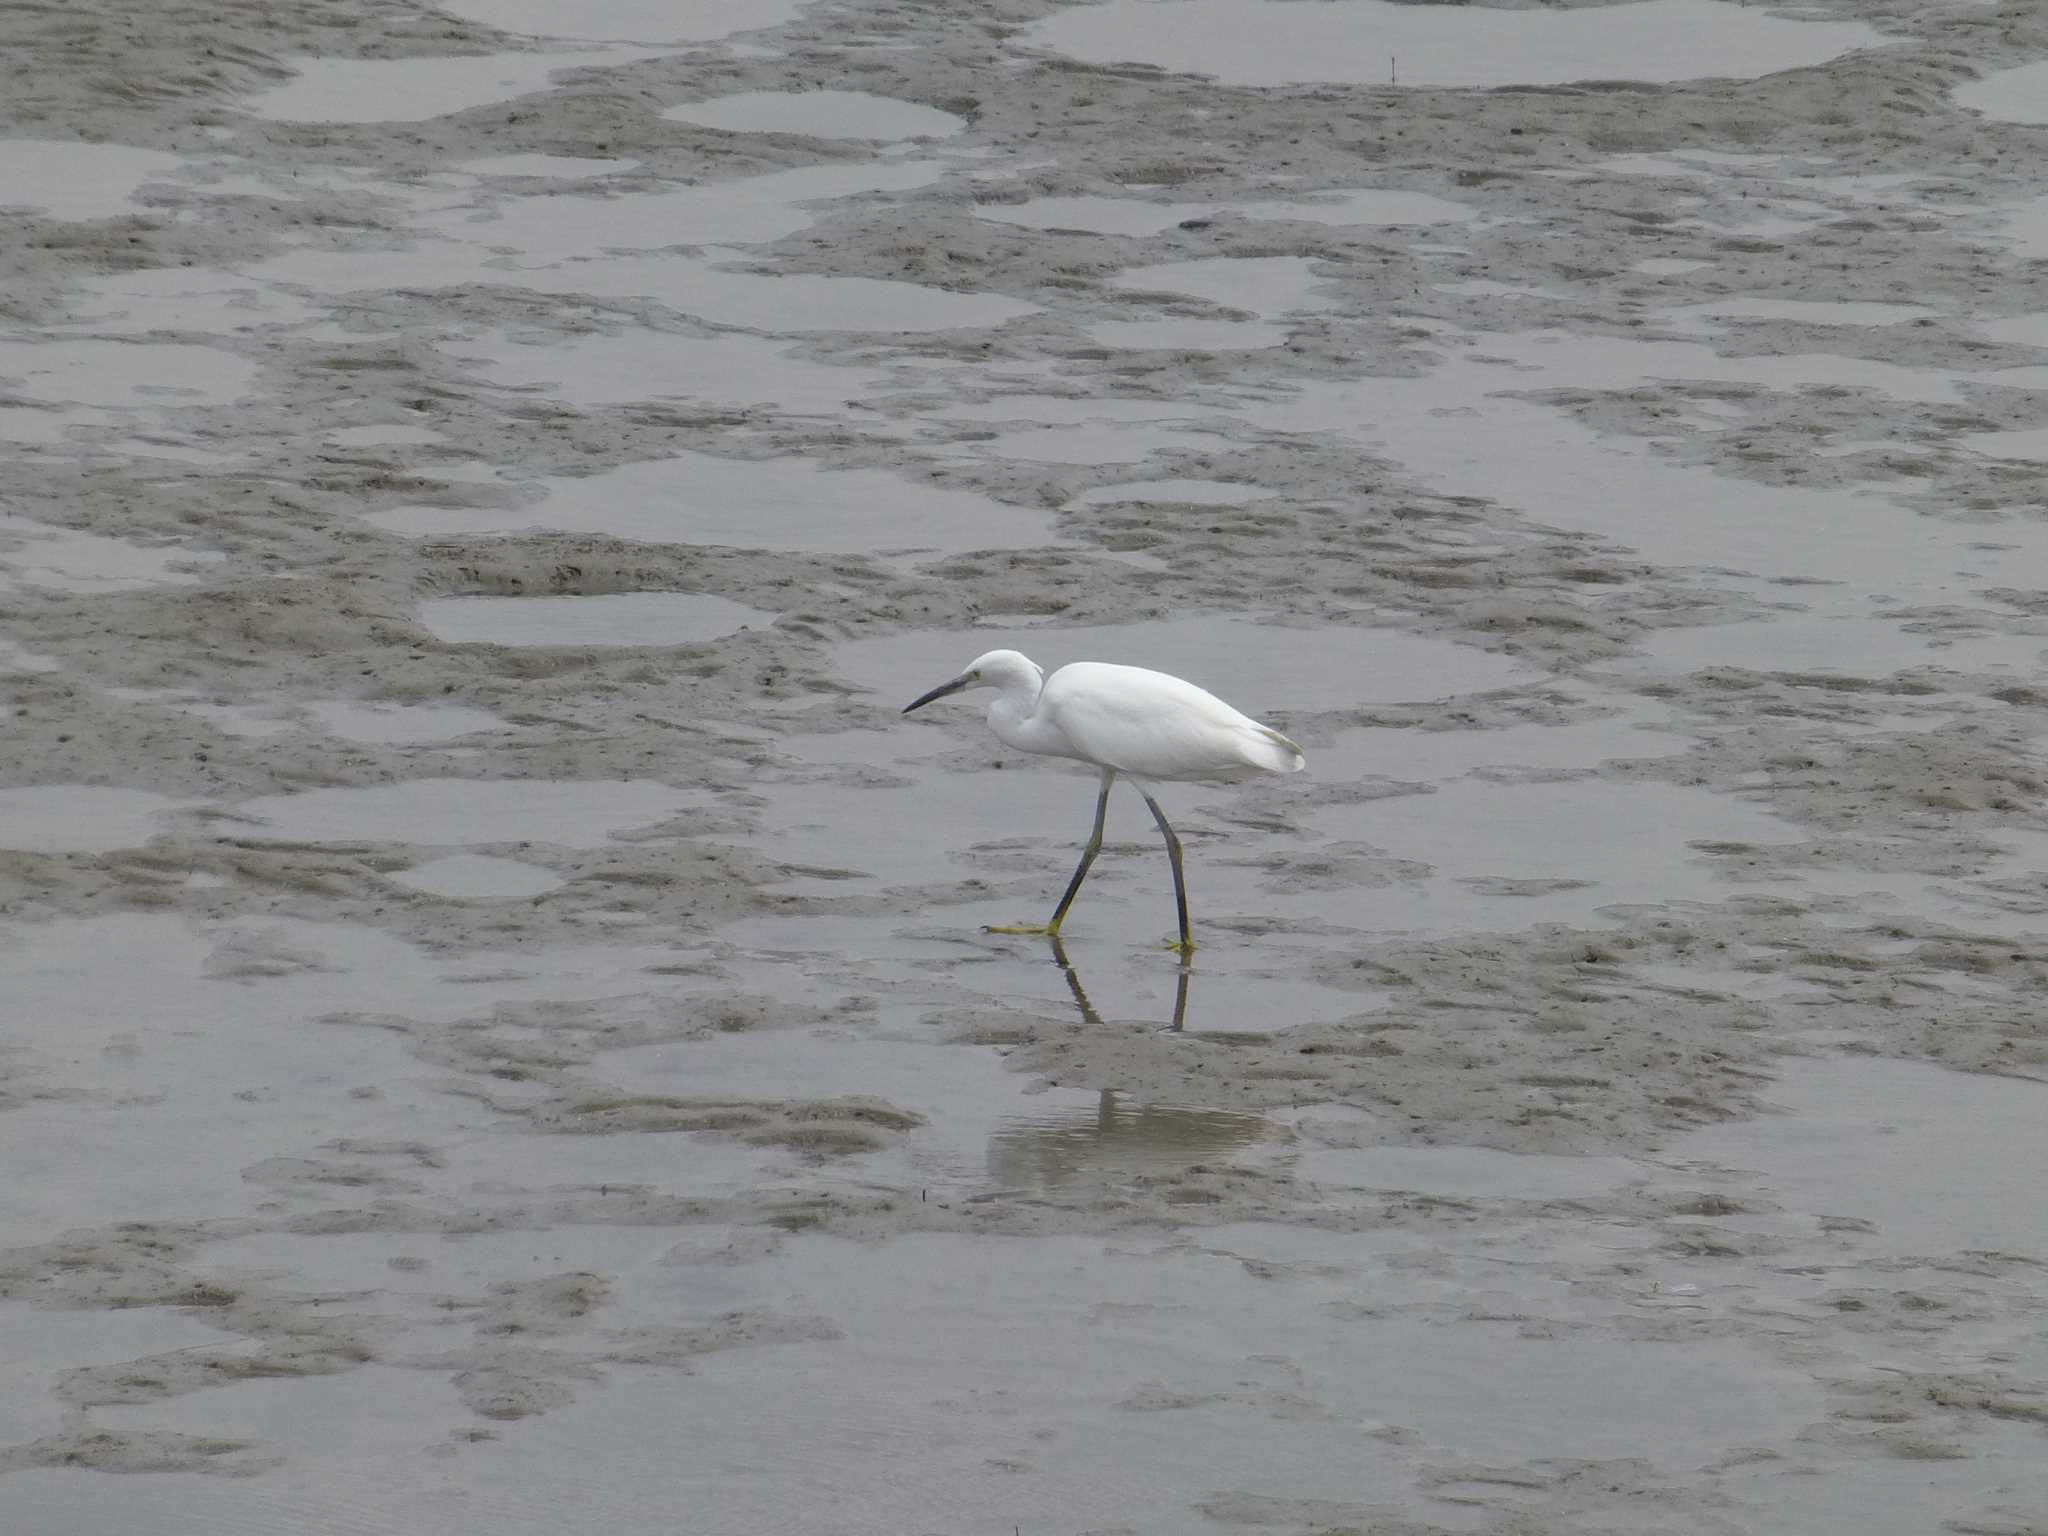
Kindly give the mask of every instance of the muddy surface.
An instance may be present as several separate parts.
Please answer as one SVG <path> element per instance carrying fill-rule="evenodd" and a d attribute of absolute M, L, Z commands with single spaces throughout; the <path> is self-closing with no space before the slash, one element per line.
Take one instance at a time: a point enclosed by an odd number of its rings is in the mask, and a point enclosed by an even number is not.
<path fill-rule="evenodd" d="M 2048 963 L 2048 160 L 2035 9 L 1947 0 L 1829 0 L 1782 14 L 1710 0 L 1599 6 L 844 4 L 509 0 L 98 9 L 89 1 L 0 23 L 0 682 L 9 716 L 0 780 L 0 1499 L 12 1530 L 758 1531 L 2035 1532 L 2048 1505 L 2048 1232 L 2041 1215 Z M 1061 950 L 985 927 L 1045 916 L 1088 829 L 1091 773 L 1004 750 L 967 699 L 897 710 L 993 645 L 1181 672 L 1303 743 L 1307 773 L 1235 788 L 1170 787 L 1202 948 L 1178 970 L 1166 864 L 1143 804 L 1123 790 Z"/>

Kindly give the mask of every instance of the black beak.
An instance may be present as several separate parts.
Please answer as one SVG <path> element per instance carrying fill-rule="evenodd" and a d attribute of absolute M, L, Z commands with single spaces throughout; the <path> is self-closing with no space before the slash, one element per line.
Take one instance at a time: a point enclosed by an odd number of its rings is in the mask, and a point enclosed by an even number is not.
<path fill-rule="evenodd" d="M 932 689 L 904 707 L 901 713 L 908 714 L 938 699 L 963 690 L 971 686 L 973 678 L 963 675 Z"/>

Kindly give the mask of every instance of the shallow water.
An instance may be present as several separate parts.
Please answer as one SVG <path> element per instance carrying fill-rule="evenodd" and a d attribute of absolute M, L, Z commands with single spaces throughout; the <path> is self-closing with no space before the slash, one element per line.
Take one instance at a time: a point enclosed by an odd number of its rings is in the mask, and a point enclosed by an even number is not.
<path fill-rule="evenodd" d="M 530 898 L 560 887 L 564 882 L 550 871 L 518 861 L 482 855 L 464 854 L 428 862 L 392 876 L 395 882 L 429 894 L 460 900 L 508 900 Z"/>
<path fill-rule="evenodd" d="M 1077 505 L 1101 505 L 1125 502 L 1144 502 L 1214 506 L 1235 506 L 1270 499 L 1280 493 L 1271 488 L 1243 483 L 1194 479 L 1167 479 L 1127 482 L 1092 488 L 1075 499 Z"/>
<path fill-rule="evenodd" d="M 425 30 L 283 5 L 215 23 L 88 1 L 22 22 L 12 141 L 75 146 L 0 173 L 11 303 L 0 340 L 7 779 L 0 786 L 0 1157 L 0 1326 L 26 1367 L 0 1390 L 0 1504 L 22 1528 L 845 1531 L 1583 1529 L 2021 1531 L 2042 1509 L 2038 1231 L 2027 1189 L 2048 899 L 2035 443 L 2045 182 L 2024 129 L 1925 86 L 2029 62 L 1976 8 L 1910 0 L 1884 27 L 1688 0 L 1592 9 L 1109 3 L 993 29 L 957 10 L 666 0 L 456 0 Z M 990 928 L 1048 917 L 1087 836 L 1095 775 L 995 743 L 974 697 L 898 712 L 993 645 L 1169 668 L 1302 739 L 1307 771 L 1230 787 L 1166 785 L 1200 948 L 1183 958 L 1159 832 L 1125 789 L 1059 943 Z M 1464 89 L 1592 72 L 1663 85 Z"/>
<path fill-rule="evenodd" d="M 2028 124 L 2048 123 L 2048 64 L 2037 63 L 1992 72 L 1978 79 L 1962 83 L 1953 90 L 1953 97 L 1959 105 L 1994 118 Z"/>
<path fill-rule="evenodd" d="M 714 41 L 753 29 L 776 27 L 797 13 L 799 0 L 648 0 L 581 0 L 569 9 L 556 0 L 451 0 L 443 8 L 450 13 L 508 31 L 591 40 L 648 41 L 691 43 Z"/>
<path fill-rule="evenodd" d="M 221 553 L 177 545 L 149 546 L 36 522 L 30 519 L 0 513 L 0 589 L 17 586 L 77 593 L 107 593 L 163 584 L 193 583 L 203 579 L 204 568 L 223 559 Z"/>
<path fill-rule="evenodd" d="M 1335 708 L 1418 699 L 1437 699 L 1527 682 L 1533 674 L 1513 659 L 1475 647 L 1408 633 L 1362 627 L 1303 631 L 1221 615 L 1102 626 L 1035 625 L 1030 631 L 923 632 L 841 645 L 837 664 L 850 679 L 887 697 L 903 695 L 903 701 L 952 676 L 984 650 L 1026 647 L 1048 672 L 1070 660 L 1105 660 L 1174 671 L 1254 714 L 1262 710 Z M 1287 659 L 1312 647 L 1315 667 L 1290 667 Z"/>
<path fill-rule="evenodd" d="M 225 350 L 195 345 L 99 340 L 20 341 L 0 338 L 0 377 L 14 394 L 35 400 L 128 409 L 152 406 L 168 411 L 178 406 L 228 404 L 247 394 L 258 372 L 253 362 Z"/>
<path fill-rule="evenodd" d="M 660 821 L 697 802 L 697 795 L 667 785 L 644 781 L 563 782 L 540 780 L 472 780 L 442 777 L 360 788 L 321 789 L 252 799 L 235 806 L 230 826 L 239 837 L 286 841 L 396 841 L 418 833 L 423 847 L 531 842 L 599 847 L 616 833 Z"/>
<path fill-rule="evenodd" d="M 180 801 L 146 791 L 91 785 L 42 785 L 0 789 L 0 846 L 27 852 L 100 852 L 141 844 L 165 830 L 164 813 L 179 809 Z"/>
<path fill-rule="evenodd" d="M 687 452 L 582 478 L 547 481 L 543 498 L 511 507 L 400 507 L 368 517 L 374 525 L 416 538 L 543 529 L 606 534 L 640 541 L 845 552 L 889 550 L 945 551 L 1043 545 L 1051 541 L 1051 515 L 964 492 L 926 486 L 876 470 L 836 470 L 794 459 L 740 460 Z M 700 604 L 673 606 L 685 616 L 684 639 L 703 630 L 725 610 Z M 656 625 L 655 609 L 643 601 L 634 607 Z M 580 617 L 597 611 L 581 608 L 562 612 Z M 621 632 L 640 633 L 635 618 Z M 440 625 L 453 610 L 436 609 Z"/>
<path fill-rule="evenodd" d="M 1714 0 L 1642 0 L 1590 11 L 1475 11 L 1399 5 L 1391 0 L 1351 0 L 1307 10 L 1272 0 L 1246 6 L 1215 0 L 1111 0 L 1035 23 L 1025 33 L 1026 42 L 1099 63 L 1142 61 L 1164 69 L 1209 75 L 1231 85 L 1272 86 L 1318 81 L 1423 87 L 1492 87 L 1597 80 L 1677 81 L 1712 76 L 1747 78 L 1824 62 L 1849 50 L 1881 45 L 1883 35 L 1859 23 L 1786 20 Z"/>
<path fill-rule="evenodd" d="M 466 340 L 458 350 L 461 362 L 480 369 L 488 384 L 544 393 L 546 398 L 580 406 L 662 401 L 715 402 L 755 406 L 793 415 L 839 415 L 853 403 L 879 393 L 888 380 L 880 371 L 805 359 L 798 344 L 739 334 L 680 336 L 664 332 L 637 331 L 581 337 L 571 342 L 530 343 L 502 333 Z"/>
<path fill-rule="evenodd" d="M 960 117 L 918 104 L 856 91 L 813 90 L 800 92 L 745 92 L 667 108 L 663 118 L 729 132 L 792 133 L 828 139 L 895 140 L 951 136 L 966 125 Z"/>
<path fill-rule="evenodd" d="M 1429 866 L 1428 875 L 1381 888 L 1347 904 L 1347 914 L 1377 930 L 1450 932 L 1551 922 L 1597 923 L 1602 909 L 1624 903 L 1721 899 L 1731 894 L 1725 866 L 1695 849 L 1694 844 L 1770 845 L 1798 841 L 1798 829 L 1736 798 L 1676 785 L 1588 781 L 1507 783 L 1467 778 L 1444 784 L 1434 794 L 1381 799 L 1311 811 L 1310 818 L 1320 834 Z"/>
<path fill-rule="evenodd" d="M 444 643 L 542 647 L 636 646 L 674 646 L 718 638 L 744 628 L 773 624 L 776 615 L 708 594 L 675 592 L 638 592 L 569 597 L 508 597 L 474 596 L 431 599 L 418 606 L 419 624 Z"/>
<path fill-rule="evenodd" d="M 562 71 L 623 63 L 655 56 L 650 50 L 608 49 L 546 53 L 524 52 L 415 59 L 294 58 L 286 61 L 295 72 L 290 80 L 246 100 L 245 109 L 272 121 L 353 123 L 417 122 L 543 91 Z"/>
<path fill-rule="evenodd" d="M 1870 1224 L 1844 1240 L 1875 1253 L 1936 1259 L 1961 1252 L 1989 1250 L 2038 1257 L 2048 1253 L 2048 1214 L 2026 1192 L 2048 1142 L 2048 1086 L 2037 1080 L 1953 1072 L 1920 1062 L 1837 1059 L 1783 1061 L 1766 1096 L 1774 1112 L 1753 1125 L 1699 1131 L 1672 1145 L 1670 1156 L 1723 1167 L 1727 1185 L 1746 1184 L 1784 1208 L 1809 1218 L 1844 1217 Z"/>

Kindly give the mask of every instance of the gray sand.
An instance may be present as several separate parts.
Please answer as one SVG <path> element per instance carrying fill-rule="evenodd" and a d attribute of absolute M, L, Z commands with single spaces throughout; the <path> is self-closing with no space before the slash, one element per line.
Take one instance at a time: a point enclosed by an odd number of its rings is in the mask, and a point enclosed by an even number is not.
<path fill-rule="evenodd" d="M 0 1523 L 11 1531 L 832 1532 L 2037 1532 L 2048 1497 L 2043 983 L 2048 981 L 2048 498 L 2048 158 L 1999 76 L 2048 47 L 2032 6 L 1833 0 L 1784 16 L 1659 0 L 1716 60 L 1761 78 L 1585 83 L 1436 88 L 1428 74 L 1550 14 L 1400 6 L 1406 64 L 1303 51 L 1269 84 L 1305 6 L 1270 6 L 1271 47 L 1188 75 L 1193 23 L 1093 43 L 1125 8 L 591 4 L 84 6 L 0 22 L 0 479 L 0 1000 Z M 967 701 L 896 712 L 992 644 L 1181 671 L 1304 743 L 1308 773 L 1228 790 L 1173 789 L 1202 949 L 1176 973 L 1165 864 L 1139 800 L 1122 790 L 1064 953 L 983 926 L 1046 915 L 1088 826 L 1090 775 L 1001 749 Z"/>

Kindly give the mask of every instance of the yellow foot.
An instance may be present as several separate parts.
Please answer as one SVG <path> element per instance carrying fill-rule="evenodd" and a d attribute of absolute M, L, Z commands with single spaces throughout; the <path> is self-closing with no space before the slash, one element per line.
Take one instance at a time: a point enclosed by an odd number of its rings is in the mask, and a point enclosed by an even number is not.
<path fill-rule="evenodd" d="M 988 933 L 1047 936 L 1057 939 L 1060 934 L 1057 927 L 1042 924 L 1013 924 L 1011 925 L 985 925 L 982 931 Z"/>
<path fill-rule="evenodd" d="M 1191 956 L 1198 947 L 1192 940 L 1176 940 L 1174 941 L 1167 941 L 1164 947 L 1185 957 Z"/>

